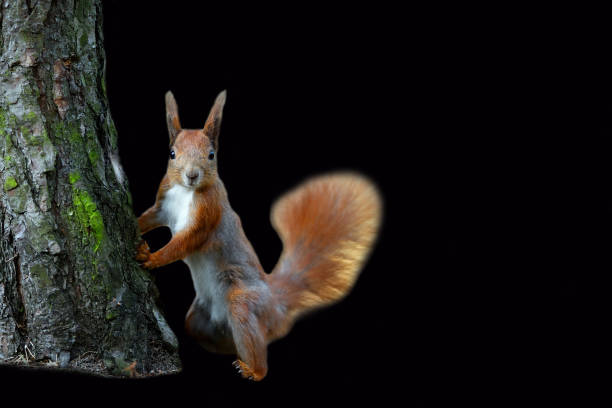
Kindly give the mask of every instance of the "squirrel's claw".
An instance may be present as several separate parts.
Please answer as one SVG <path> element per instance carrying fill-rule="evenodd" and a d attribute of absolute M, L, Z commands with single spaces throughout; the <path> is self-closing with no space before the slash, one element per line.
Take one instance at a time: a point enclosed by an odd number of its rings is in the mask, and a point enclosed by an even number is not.
<path fill-rule="evenodd" d="M 246 363 L 245 363 L 239 359 L 235 361 L 234 360 L 233 365 L 238 371 L 242 376 L 244 378 L 251 380 L 257 381 L 261 379 L 260 376 L 257 376 Z"/>

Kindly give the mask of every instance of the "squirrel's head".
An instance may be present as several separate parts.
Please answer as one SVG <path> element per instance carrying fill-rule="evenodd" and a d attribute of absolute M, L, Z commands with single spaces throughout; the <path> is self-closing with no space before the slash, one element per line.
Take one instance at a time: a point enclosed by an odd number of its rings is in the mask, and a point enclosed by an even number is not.
<path fill-rule="evenodd" d="M 180 124 L 177 105 L 172 93 L 168 91 L 165 96 L 167 124 L 170 138 L 170 156 L 168 164 L 167 174 L 172 182 L 191 189 L 200 189 L 211 185 L 217 180 L 217 161 L 218 141 L 223 109 L 226 98 L 226 91 L 222 92 L 218 95 L 202 129 L 182 129 Z"/>

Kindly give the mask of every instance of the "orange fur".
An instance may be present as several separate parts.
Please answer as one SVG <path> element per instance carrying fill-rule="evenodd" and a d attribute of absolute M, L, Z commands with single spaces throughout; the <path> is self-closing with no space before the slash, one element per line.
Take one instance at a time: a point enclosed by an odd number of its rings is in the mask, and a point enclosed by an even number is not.
<path fill-rule="evenodd" d="M 172 237 L 169 243 L 156 252 L 149 254 L 148 259 L 144 260 L 143 265 L 146 269 L 154 269 L 182 259 L 189 254 L 199 250 L 200 251 L 204 250 L 204 247 L 211 244 L 209 237 L 212 231 L 214 231 L 222 215 L 220 191 L 214 186 L 196 191 L 194 201 L 196 205 L 191 214 L 191 218 L 194 220 L 187 229 L 181 231 Z M 139 225 L 150 229 L 156 225 L 150 220 L 155 216 L 151 215 L 157 210 L 149 209 L 139 219 Z"/>
<path fill-rule="evenodd" d="M 257 381 L 263 379 L 267 372 L 266 350 L 267 344 L 259 319 L 253 313 L 252 307 L 260 302 L 260 300 L 255 292 L 251 291 L 246 291 L 237 284 L 228 292 L 228 298 L 230 317 L 230 326 L 234 333 L 234 340 L 237 352 L 240 358 L 237 361 L 239 370 L 243 377 Z"/>
<path fill-rule="evenodd" d="M 351 173 L 328 174 L 311 179 L 279 199 L 273 206 L 271 220 L 283 243 L 283 253 L 271 274 L 265 274 L 250 243 L 245 235 L 238 217 L 230 207 L 225 189 L 218 177 L 216 162 L 210 156 L 218 147 L 218 137 L 225 96 L 223 91 L 217 98 L 202 130 L 181 130 L 176 103 L 171 93 L 166 94 L 167 121 L 173 155 L 158 191 L 155 204 L 141 215 L 138 221 L 142 234 L 167 223 L 173 227 L 173 237 L 161 250 L 151 253 L 145 241 L 139 246 L 136 257 L 145 268 L 153 269 L 187 257 L 197 295 L 186 316 L 185 328 L 203 347 L 216 352 L 238 354 L 235 365 L 243 377 L 258 381 L 264 378 L 267 372 L 267 345 L 286 334 L 299 316 L 313 309 L 329 305 L 346 296 L 353 286 L 377 236 L 382 214 L 382 202 L 376 187 L 364 177 Z"/>
<path fill-rule="evenodd" d="M 313 309 L 329 305 L 343 298 L 352 288 L 376 238 L 382 215 L 382 204 L 380 196 L 373 184 L 361 176 L 349 173 L 340 173 L 314 178 L 282 197 L 274 204 L 271 215 L 272 223 L 283 241 L 283 252 L 268 281 L 280 296 L 281 301 L 289 310 L 288 317 L 276 334 L 280 337 L 288 331 L 297 317 Z"/>

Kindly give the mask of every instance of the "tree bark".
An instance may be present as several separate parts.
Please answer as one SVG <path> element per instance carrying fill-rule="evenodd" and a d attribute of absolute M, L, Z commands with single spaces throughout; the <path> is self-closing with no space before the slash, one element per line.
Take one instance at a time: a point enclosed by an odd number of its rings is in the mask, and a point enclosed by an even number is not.
<path fill-rule="evenodd" d="M 0 69 L 0 308 L 0 363 L 65 367 L 101 374 L 135 374 L 170 373 L 180 370 L 176 339 L 156 305 L 157 292 L 150 276 L 133 261 L 138 233 L 127 182 L 119 162 L 117 136 L 107 102 L 105 79 L 105 58 L 102 33 L 102 6 L 100 0 L 11 0 L 0 3 Z"/>

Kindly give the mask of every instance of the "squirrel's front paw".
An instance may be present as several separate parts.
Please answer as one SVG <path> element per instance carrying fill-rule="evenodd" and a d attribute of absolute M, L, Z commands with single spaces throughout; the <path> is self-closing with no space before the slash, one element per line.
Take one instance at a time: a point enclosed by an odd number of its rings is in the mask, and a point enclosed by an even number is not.
<path fill-rule="evenodd" d="M 142 240 L 138 248 L 137 247 L 137 252 L 135 258 L 138 262 L 142 263 L 146 263 L 150 258 L 151 254 L 150 249 L 146 241 Z"/>
<path fill-rule="evenodd" d="M 238 359 L 239 360 L 234 361 L 233 365 L 238 371 L 242 376 L 244 378 L 256 381 L 259 381 L 264 377 L 256 373 L 244 362 Z"/>

